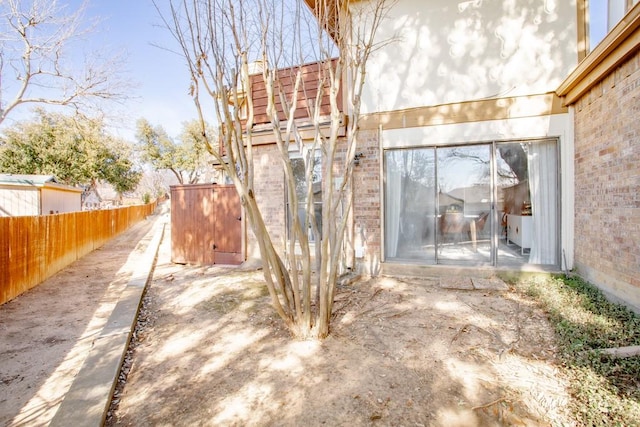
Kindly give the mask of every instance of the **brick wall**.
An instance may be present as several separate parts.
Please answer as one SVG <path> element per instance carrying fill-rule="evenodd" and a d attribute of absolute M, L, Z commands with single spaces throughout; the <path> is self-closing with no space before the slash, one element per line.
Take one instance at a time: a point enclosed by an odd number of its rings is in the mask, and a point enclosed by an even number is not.
<path fill-rule="evenodd" d="M 254 147 L 254 182 L 256 199 L 263 215 L 266 225 L 271 235 L 273 242 L 277 249 L 281 249 L 285 236 L 285 201 L 284 174 L 277 146 L 273 145 L 260 145 Z M 250 226 L 248 224 L 247 237 L 247 257 L 260 259 L 260 250 Z"/>
<path fill-rule="evenodd" d="M 368 274 L 378 274 L 380 270 L 381 240 L 380 213 L 380 160 L 378 135 L 377 131 L 360 132 L 357 152 L 364 154 L 354 172 L 354 247 L 364 247 L 364 257 L 356 260 L 357 271 Z M 261 145 L 254 147 L 256 197 L 275 245 L 279 251 L 286 237 L 286 224 L 284 175 L 276 145 Z M 249 226 L 247 232 L 247 254 L 249 258 L 260 258 L 259 248 Z"/>
<path fill-rule="evenodd" d="M 364 258 L 356 258 L 356 266 L 359 272 L 369 274 L 376 275 L 380 272 L 381 242 L 381 204 L 380 193 L 381 189 L 380 176 L 380 156 L 378 132 L 374 131 L 360 131 L 358 139 L 357 152 L 363 154 L 359 164 L 355 169 L 353 178 L 354 184 L 354 247 L 363 246 L 365 251 Z"/>
<path fill-rule="evenodd" d="M 635 55 L 622 64 L 575 103 L 575 262 L 578 273 L 587 280 L 597 285 L 614 297 L 640 310 L 640 52 L 636 51 Z"/>

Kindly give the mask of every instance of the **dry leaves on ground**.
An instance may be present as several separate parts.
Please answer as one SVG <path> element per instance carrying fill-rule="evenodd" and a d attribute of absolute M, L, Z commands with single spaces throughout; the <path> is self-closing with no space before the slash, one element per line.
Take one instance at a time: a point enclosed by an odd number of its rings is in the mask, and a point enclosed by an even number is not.
<path fill-rule="evenodd" d="M 531 425 L 570 425 L 565 412 L 567 399 L 566 386 L 554 364 L 554 339 L 543 313 L 530 302 L 498 280 L 388 278 L 362 280 L 338 289 L 330 337 L 321 342 L 292 340 L 270 306 L 260 272 L 214 267 L 175 266 L 161 256 L 144 305 L 146 326 L 140 330 L 126 383 L 117 393 L 117 404 L 113 408 L 107 425 L 237 426 L 366 425 L 410 426 Z"/>

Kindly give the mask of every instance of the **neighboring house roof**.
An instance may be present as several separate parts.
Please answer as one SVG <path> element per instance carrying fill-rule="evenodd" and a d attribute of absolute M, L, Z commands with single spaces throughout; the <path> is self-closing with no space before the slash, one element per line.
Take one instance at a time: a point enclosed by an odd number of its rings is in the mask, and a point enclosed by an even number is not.
<path fill-rule="evenodd" d="M 13 186 L 36 187 L 41 188 L 43 187 L 59 189 L 65 191 L 83 192 L 83 189 L 59 183 L 54 175 L 43 175 L 21 174 L 0 174 L 0 185 L 9 186 Z"/>

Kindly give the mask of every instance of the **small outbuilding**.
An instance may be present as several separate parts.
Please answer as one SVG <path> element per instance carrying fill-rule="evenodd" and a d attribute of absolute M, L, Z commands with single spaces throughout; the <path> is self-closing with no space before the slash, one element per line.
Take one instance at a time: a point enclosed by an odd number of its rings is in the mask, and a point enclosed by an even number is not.
<path fill-rule="evenodd" d="M 53 175 L 46 175 L 0 174 L 0 217 L 17 216 L 31 216 L 82 211 L 82 189 L 59 183 Z"/>
<path fill-rule="evenodd" d="M 170 185 L 171 195 L 171 256 L 172 262 L 180 264 L 210 265 L 219 264 L 237 265 L 242 263 L 245 259 L 244 241 L 243 237 L 244 229 L 240 199 L 233 185 L 202 184 Z"/>

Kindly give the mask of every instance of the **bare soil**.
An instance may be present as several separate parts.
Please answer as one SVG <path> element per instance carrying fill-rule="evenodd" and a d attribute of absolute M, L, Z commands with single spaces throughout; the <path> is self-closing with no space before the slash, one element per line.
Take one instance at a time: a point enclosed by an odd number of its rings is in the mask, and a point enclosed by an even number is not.
<path fill-rule="evenodd" d="M 321 342 L 293 340 L 271 307 L 260 272 L 246 268 L 181 266 L 170 263 L 170 236 L 165 233 L 154 275 L 145 297 L 141 320 L 106 424 L 110 426 L 416 426 L 573 425 L 565 411 L 569 400 L 563 375 L 556 364 L 553 335 L 544 314 L 531 301 L 498 279 L 451 278 L 372 278 L 338 288 L 331 336 Z"/>
<path fill-rule="evenodd" d="M 36 287 L 0 306 L 0 426 L 45 426 L 49 424 L 85 359 L 95 338 L 100 334 L 130 277 L 132 269 L 139 255 L 144 254 L 152 235 L 151 231 L 156 217 L 152 217 L 135 225 L 127 231 L 59 272 Z"/>

